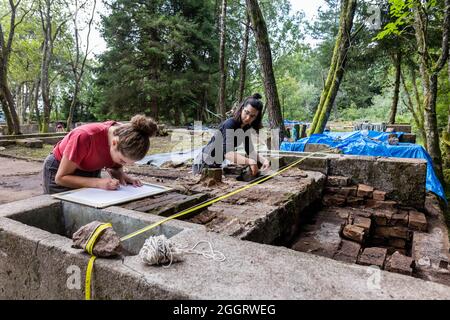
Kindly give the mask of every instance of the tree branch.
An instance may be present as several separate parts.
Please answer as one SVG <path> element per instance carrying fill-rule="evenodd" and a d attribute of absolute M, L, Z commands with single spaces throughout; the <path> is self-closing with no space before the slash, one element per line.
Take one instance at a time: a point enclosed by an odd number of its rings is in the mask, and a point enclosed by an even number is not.
<path fill-rule="evenodd" d="M 440 56 L 433 71 L 438 72 L 443 68 L 445 64 L 448 59 L 449 51 L 449 44 L 450 22 L 450 0 L 446 0 L 445 3 L 445 12 L 443 25 L 442 42 L 442 51 Z"/>

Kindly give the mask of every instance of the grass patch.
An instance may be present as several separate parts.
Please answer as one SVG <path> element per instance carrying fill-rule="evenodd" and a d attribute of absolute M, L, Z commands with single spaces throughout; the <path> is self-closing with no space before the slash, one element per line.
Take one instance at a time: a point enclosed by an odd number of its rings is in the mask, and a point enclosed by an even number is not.
<path fill-rule="evenodd" d="M 5 150 L 0 150 L 0 155 L 13 156 L 11 157 L 23 158 L 40 161 L 44 161 L 46 157 L 50 154 L 54 146 L 49 144 L 43 144 L 43 148 L 28 148 L 23 146 L 13 145 L 5 147 Z"/>

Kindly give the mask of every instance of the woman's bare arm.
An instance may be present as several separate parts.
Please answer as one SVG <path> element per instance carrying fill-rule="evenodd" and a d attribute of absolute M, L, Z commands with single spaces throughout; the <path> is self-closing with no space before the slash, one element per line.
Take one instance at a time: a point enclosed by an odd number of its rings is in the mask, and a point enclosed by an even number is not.
<path fill-rule="evenodd" d="M 81 177 L 72 174 L 77 170 L 77 166 L 74 162 L 63 156 L 60 163 L 57 173 L 55 177 L 55 182 L 59 185 L 69 188 L 73 189 L 86 187 L 106 189 L 107 190 L 116 190 L 119 186 L 119 182 L 117 179 L 107 178 L 99 178 Z"/>

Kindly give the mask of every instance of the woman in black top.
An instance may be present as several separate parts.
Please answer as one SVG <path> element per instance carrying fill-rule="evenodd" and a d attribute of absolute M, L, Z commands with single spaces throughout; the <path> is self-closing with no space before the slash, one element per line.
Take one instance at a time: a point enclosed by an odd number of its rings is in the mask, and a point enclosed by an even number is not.
<path fill-rule="evenodd" d="M 220 124 L 219 129 L 196 158 L 194 162 L 193 169 L 193 173 L 200 173 L 204 167 L 220 167 L 225 159 L 235 164 L 248 165 L 253 176 L 257 175 L 259 170 L 258 166 L 258 162 L 262 164 L 261 169 L 263 171 L 269 168 L 270 164 L 269 160 L 260 155 L 258 155 L 251 140 L 251 132 L 257 133 L 262 126 L 262 115 L 263 105 L 261 101 L 261 95 L 257 93 L 252 96 L 246 98 L 241 104 L 238 110 L 235 112 L 233 117 L 226 120 Z M 244 142 L 247 157 L 236 152 L 236 148 Z"/>

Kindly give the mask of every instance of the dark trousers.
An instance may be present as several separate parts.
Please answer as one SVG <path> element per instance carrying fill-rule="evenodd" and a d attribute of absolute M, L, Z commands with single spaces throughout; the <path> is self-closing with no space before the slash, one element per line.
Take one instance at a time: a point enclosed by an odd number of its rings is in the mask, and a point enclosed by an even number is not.
<path fill-rule="evenodd" d="M 51 194 L 63 192 L 71 190 L 71 188 L 64 187 L 59 185 L 55 183 L 55 177 L 59 167 L 60 163 L 54 156 L 55 155 L 51 154 L 44 160 L 43 175 L 43 181 L 42 185 L 43 185 L 44 194 Z M 100 177 L 101 170 L 98 170 L 90 172 L 77 169 L 73 174 L 74 175 L 84 177 L 93 177 L 97 178 Z"/>

